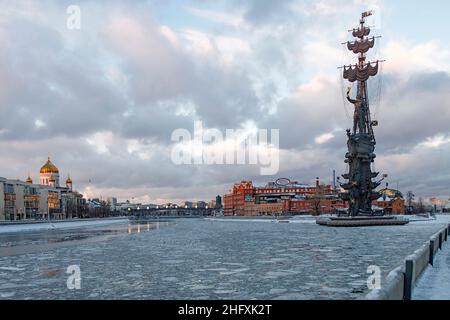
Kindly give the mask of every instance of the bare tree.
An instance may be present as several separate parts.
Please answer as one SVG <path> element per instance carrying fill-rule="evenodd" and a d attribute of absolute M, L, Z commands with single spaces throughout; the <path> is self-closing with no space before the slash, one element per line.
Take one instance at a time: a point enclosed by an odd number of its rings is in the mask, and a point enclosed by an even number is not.
<path fill-rule="evenodd" d="M 412 213 L 413 209 L 412 203 L 415 197 L 415 196 L 412 191 L 408 191 L 406 195 L 407 201 L 407 205 L 408 205 L 407 209 L 407 213 L 410 214 Z"/>
<path fill-rule="evenodd" d="M 318 216 L 322 214 L 322 205 L 324 201 L 325 197 L 325 189 L 323 185 L 318 185 L 320 186 L 317 186 L 314 194 L 311 198 L 312 210 L 312 212 L 311 212 L 313 216 Z"/>
<path fill-rule="evenodd" d="M 419 213 L 425 213 L 426 209 L 425 211 L 425 206 L 423 202 L 423 198 L 420 197 L 418 200 L 417 206 L 416 208 L 416 212 Z"/>

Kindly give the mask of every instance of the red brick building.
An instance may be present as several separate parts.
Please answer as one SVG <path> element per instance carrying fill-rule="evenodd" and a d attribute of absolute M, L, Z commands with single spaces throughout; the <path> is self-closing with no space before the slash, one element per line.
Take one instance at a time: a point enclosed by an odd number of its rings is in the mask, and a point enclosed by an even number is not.
<path fill-rule="evenodd" d="M 394 214 L 405 214 L 406 210 L 405 201 L 401 192 L 397 190 L 385 188 L 379 191 L 380 195 L 379 199 L 375 200 L 373 204 L 383 209 L 384 212 Z"/>
<path fill-rule="evenodd" d="M 240 183 L 235 184 L 228 194 L 224 194 L 224 215 L 229 216 L 247 216 L 288 214 L 305 214 L 317 212 L 324 213 L 331 213 L 340 208 L 345 208 L 345 203 L 337 197 L 337 195 L 332 185 L 320 185 L 319 181 L 314 185 L 307 185 L 294 182 L 290 183 L 285 186 L 279 186 L 274 183 L 270 183 L 262 187 L 255 187 L 251 181 L 243 181 Z"/>

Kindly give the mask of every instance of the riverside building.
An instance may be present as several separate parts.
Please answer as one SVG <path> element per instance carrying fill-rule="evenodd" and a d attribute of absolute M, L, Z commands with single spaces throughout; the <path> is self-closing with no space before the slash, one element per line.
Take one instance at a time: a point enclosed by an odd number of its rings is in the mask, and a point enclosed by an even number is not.
<path fill-rule="evenodd" d="M 394 214 L 405 214 L 406 211 L 405 200 L 402 193 L 399 191 L 394 189 L 390 189 L 386 187 L 378 192 L 380 196 L 377 200 L 373 201 L 373 205 L 375 205 L 383 209 L 384 212 Z"/>
<path fill-rule="evenodd" d="M 332 185 L 324 185 L 317 179 L 315 184 L 301 184 L 297 182 L 290 182 L 285 185 L 280 185 L 275 182 L 270 182 L 265 186 L 254 186 L 252 181 L 244 181 L 235 184 L 231 190 L 223 198 L 225 216 L 256 216 L 288 214 L 296 215 L 305 214 L 330 214 L 348 208 L 348 202 L 344 201 L 339 198 L 339 191 Z M 400 191 L 386 188 L 378 191 L 379 198 L 371 203 L 374 207 L 388 214 L 405 214 L 405 201 Z"/>
<path fill-rule="evenodd" d="M 290 182 L 284 186 L 279 185 L 274 182 L 269 182 L 266 186 L 258 187 L 254 186 L 252 181 L 243 181 L 234 185 L 230 192 L 224 195 L 223 199 L 224 205 L 224 215 L 229 216 L 250 216 L 267 215 L 288 214 L 331 213 L 335 211 L 346 207 L 344 201 L 340 200 L 336 191 L 332 185 L 321 185 L 318 178 L 315 185 L 301 184 L 297 182 Z"/>
<path fill-rule="evenodd" d="M 76 217 L 80 215 L 84 204 L 84 200 L 82 195 L 73 189 L 73 183 L 69 175 L 67 178 L 64 186 L 61 186 L 59 170 L 48 157 L 47 162 L 42 166 L 40 170 L 38 183 L 34 183 L 29 174 L 25 181 L 9 179 L 0 177 L 0 220 L 52 219 L 66 219 Z"/>

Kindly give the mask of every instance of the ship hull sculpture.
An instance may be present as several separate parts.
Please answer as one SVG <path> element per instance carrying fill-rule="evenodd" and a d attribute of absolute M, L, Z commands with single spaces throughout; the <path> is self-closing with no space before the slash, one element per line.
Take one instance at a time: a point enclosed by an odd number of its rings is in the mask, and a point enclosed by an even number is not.
<path fill-rule="evenodd" d="M 377 121 L 372 121 L 369 105 L 367 82 L 369 78 L 378 75 L 379 65 L 382 61 L 366 62 L 366 53 L 375 45 L 375 37 L 369 38 L 370 28 L 365 26 L 365 19 L 373 12 L 364 12 L 361 17 L 359 29 L 352 29 L 352 34 L 358 40 L 346 43 L 348 50 L 358 55 L 358 64 L 343 67 L 343 78 L 352 83 L 357 82 L 357 91 L 355 99 L 351 97 L 351 87 L 347 91 L 347 100 L 354 106 L 353 123 L 353 128 L 347 130 L 347 143 L 348 151 L 345 157 L 350 171 L 342 176 L 347 182 L 339 182 L 340 186 L 346 191 L 339 194 L 341 199 L 349 203 L 349 208 L 344 217 L 334 217 L 318 218 L 317 223 L 322 225 L 342 227 L 389 225 L 402 225 L 408 223 L 408 220 L 390 216 L 376 215 L 372 210 L 372 202 L 380 197 L 375 190 L 386 176 L 385 174 L 380 181 L 372 181 L 379 176 L 379 172 L 373 172 L 371 166 L 376 157 L 375 152 L 376 141 L 373 128 L 378 125 Z"/>

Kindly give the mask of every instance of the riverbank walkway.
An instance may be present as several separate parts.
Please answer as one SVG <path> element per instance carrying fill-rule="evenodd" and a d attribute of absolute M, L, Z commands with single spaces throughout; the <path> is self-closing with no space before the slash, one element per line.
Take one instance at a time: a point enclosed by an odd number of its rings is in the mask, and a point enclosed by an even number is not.
<path fill-rule="evenodd" d="M 450 242 L 444 242 L 442 249 L 435 257 L 433 265 L 428 267 L 417 282 L 412 295 L 412 300 L 450 300 Z"/>

